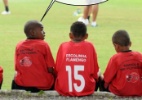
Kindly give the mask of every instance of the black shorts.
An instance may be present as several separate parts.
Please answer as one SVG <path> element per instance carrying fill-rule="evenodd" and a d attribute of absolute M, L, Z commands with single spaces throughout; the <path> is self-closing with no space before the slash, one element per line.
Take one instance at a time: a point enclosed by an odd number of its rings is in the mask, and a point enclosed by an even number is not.
<path fill-rule="evenodd" d="M 35 87 L 24 87 L 17 84 L 16 83 L 13 79 L 11 89 L 22 90 L 29 91 L 33 93 L 36 93 L 42 90 L 43 89 L 39 89 Z M 55 88 L 53 87 L 50 89 L 49 90 L 53 90 Z M 47 91 L 48 90 L 43 90 L 43 91 Z"/>
<path fill-rule="evenodd" d="M 104 86 L 105 82 L 103 79 L 102 80 L 100 76 L 98 80 L 99 90 L 102 91 L 110 92 L 109 89 L 109 85 L 106 89 Z"/>
<path fill-rule="evenodd" d="M 0 90 L 2 85 L 3 81 L 3 79 L 2 82 L 0 84 Z"/>

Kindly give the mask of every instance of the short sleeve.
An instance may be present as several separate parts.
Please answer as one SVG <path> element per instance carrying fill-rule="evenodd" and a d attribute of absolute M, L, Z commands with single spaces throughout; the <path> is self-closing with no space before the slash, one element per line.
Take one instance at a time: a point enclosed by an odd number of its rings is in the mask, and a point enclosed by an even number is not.
<path fill-rule="evenodd" d="M 109 60 L 109 61 L 106 69 L 104 73 L 104 80 L 106 83 L 110 83 L 115 76 L 117 71 L 117 67 L 116 69 L 117 65 L 117 64 L 113 57 Z"/>
<path fill-rule="evenodd" d="M 46 52 L 45 58 L 46 62 L 46 63 L 48 67 L 54 67 L 55 65 L 54 59 L 51 52 L 49 45 L 48 44 L 45 46 Z"/>

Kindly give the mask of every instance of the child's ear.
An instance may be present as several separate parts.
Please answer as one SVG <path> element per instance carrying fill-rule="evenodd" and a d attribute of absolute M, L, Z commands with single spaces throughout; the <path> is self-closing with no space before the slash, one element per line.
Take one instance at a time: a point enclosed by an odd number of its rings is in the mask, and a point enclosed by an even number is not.
<path fill-rule="evenodd" d="M 29 32 L 31 36 L 34 36 L 35 33 L 34 30 L 31 29 Z"/>
<path fill-rule="evenodd" d="M 85 34 L 85 39 L 89 38 L 88 37 L 88 33 Z"/>
<path fill-rule="evenodd" d="M 129 47 L 131 47 L 132 43 L 131 41 L 129 44 Z"/>
<path fill-rule="evenodd" d="M 115 43 L 113 43 L 114 47 L 117 53 L 118 52 L 120 51 L 120 45 L 119 45 Z"/>
<path fill-rule="evenodd" d="M 73 35 L 74 34 L 70 33 L 69 34 L 70 39 L 73 39 Z"/>
<path fill-rule="evenodd" d="M 118 48 L 118 44 L 114 43 L 113 44 L 115 48 Z"/>

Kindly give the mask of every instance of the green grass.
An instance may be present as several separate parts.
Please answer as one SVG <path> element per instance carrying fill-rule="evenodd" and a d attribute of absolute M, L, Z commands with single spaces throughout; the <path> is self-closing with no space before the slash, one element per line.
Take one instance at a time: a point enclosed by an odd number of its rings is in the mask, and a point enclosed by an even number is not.
<path fill-rule="evenodd" d="M 88 26 L 88 32 L 89 36 L 87 40 L 92 42 L 95 46 L 97 51 L 99 65 L 102 71 L 103 73 L 109 59 L 115 52 L 111 42 L 111 37 L 114 32 L 119 29 L 126 29 L 130 34 L 131 39 L 132 41 L 132 45 L 131 49 L 133 50 L 142 52 L 142 13 L 141 14 L 142 8 L 142 1 L 140 0 L 110 0 L 107 2 L 99 5 L 99 13 L 97 18 L 97 22 L 99 26 L 95 28 Z M 25 36 L 23 32 L 23 27 L 26 21 L 33 19 L 40 20 L 48 5 L 50 1 L 51 0 L 11 0 L 9 1 L 10 7 L 10 9 L 12 13 L 11 15 L 5 15 L 7 16 L 0 15 L 0 35 L 1 39 L 0 46 L 0 65 L 3 67 L 4 71 L 4 80 L 3 84 L 2 89 L 6 89 L 10 90 L 11 86 L 11 82 L 14 76 L 14 55 L 15 45 L 20 41 L 25 39 Z M 54 3 L 53 7 L 50 10 L 47 15 L 42 22 L 43 22 L 45 33 L 46 31 L 46 37 L 45 42 L 46 40 L 49 44 L 51 48 L 54 58 L 56 58 L 56 53 L 60 44 L 65 41 L 66 41 L 70 40 L 68 36 L 71 23 L 75 21 L 79 18 L 73 16 L 73 12 L 78 8 L 75 6 L 64 5 L 59 3 Z M 3 11 L 4 9 L 2 1 L 0 1 L 0 11 Z"/>

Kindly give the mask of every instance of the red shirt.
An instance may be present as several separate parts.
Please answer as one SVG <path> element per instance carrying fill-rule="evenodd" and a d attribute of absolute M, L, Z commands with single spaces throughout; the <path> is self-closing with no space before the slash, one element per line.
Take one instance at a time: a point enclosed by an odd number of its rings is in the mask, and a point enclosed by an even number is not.
<path fill-rule="evenodd" d="M 15 80 L 18 85 L 28 87 L 36 87 L 40 89 L 40 88 L 47 89 L 51 88 L 52 84 L 53 86 L 54 79 L 53 75 L 50 73 L 48 73 L 48 67 L 52 67 L 55 66 L 54 62 L 50 49 L 48 45 L 45 41 L 41 40 L 34 40 L 31 39 L 23 41 L 18 44 L 17 43 L 15 54 L 15 69 L 17 73 L 16 72 Z"/>
<path fill-rule="evenodd" d="M 56 64 L 55 68 L 57 75 L 57 76 L 55 84 L 55 88 L 58 93 L 65 96 L 79 96 L 90 95 L 90 94 L 94 93 L 96 83 L 95 78 L 97 81 L 98 77 L 97 73 L 99 69 L 98 65 L 96 52 L 92 44 L 89 42 L 84 41 L 76 43 L 71 41 L 70 42 L 66 42 L 60 45 L 57 55 L 56 60 Z"/>
<path fill-rule="evenodd" d="M 3 69 L 0 65 L 0 83 L 2 83 L 3 77 Z"/>
<path fill-rule="evenodd" d="M 109 84 L 109 90 L 113 93 L 117 95 L 128 96 L 142 96 L 142 55 L 140 53 L 136 52 L 129 51 L 131 52 L 122 52 L 118 53 L 111 57 L 110 61 L 109 61 L 108 65 L 104 74 L 104 81 Z"/>

